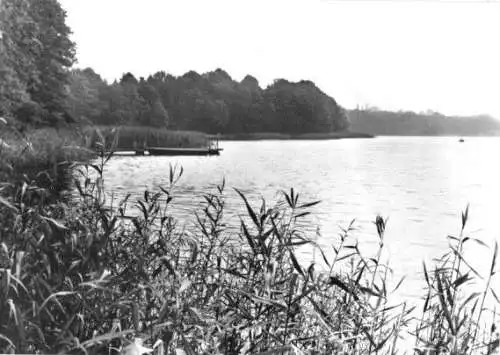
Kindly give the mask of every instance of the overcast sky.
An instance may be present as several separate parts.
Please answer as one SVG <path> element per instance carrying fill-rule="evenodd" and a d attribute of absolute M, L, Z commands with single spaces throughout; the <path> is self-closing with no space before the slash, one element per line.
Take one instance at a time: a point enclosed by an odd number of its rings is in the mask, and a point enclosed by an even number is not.
<path fill-rule="evenodd" d="M 311 80 L 345 107 L 352 108 L 358 105 L 371 105 L 386 109 L 436 110 L 449 114 L 466 114 L 488 113 L 500 118 L 500 1 L 415 1 L 249 0 L 62 0 L 77 46 L 78 66 L 93 68 L 106 79 L 113 80 L 130 71 L 139 77 L 161 70 L 178 76 L 192 69 L 200 73 L 220 68 L 225 69 L 236 81 L 248 74 L 255 76 L 264 88 L 277 77 L 294 81 L 305 79 Z"/>

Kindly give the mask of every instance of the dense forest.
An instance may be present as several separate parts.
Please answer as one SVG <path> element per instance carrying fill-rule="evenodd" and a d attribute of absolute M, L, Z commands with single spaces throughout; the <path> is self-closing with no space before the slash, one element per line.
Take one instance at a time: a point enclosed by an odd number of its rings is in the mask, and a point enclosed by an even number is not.
<path fill-rule="evenodd" d="M 240 82 L 234 80 L 224 71 L 220 69 L 201 75 L 192 70 L 178 78 L 160 71 L 146 78 L 136 78 L 130 73 L 125 73 L 119 81 L 107 83 L 91 69 L 72 69 L 75 60 L 75 45 L 70 39 L 71 32 L 65 21 L 65 13 L 57 0 L 5 0 L 0 3 L 0 115 L 19 125 L 28 126 L 59 126 L 71 123 L 106 125 L 125 125 L 163 127 L 178 130 L 193 130 L 212 133 L 269 132 L 295 133 L 332 132 L 347 130 L 348 126 L 347 114 L 338 104 L 309 81 L 292 83 L 280 78 L 263 90 L 254 77 L 248 75 Z"/>
<path fill-rule="evenodd" d="M 279 79 L 265 89 L 261 88 L 255 78 L 248 75 L 240 82 L 234 80 L 223 70 L 219 69 L 201 75 L 191 71 L 177 78 L 164 72 L 159 72 L 146 78 L 137 79 L 130 73 L 124 74 L 120 80 L 108 85 L 92 69 L 78 70 L 71 71 L 69 81 L 68 106 L 71 117 L 79 121 L 88 121 L 94 124 L 117 125 L 134 125 L 164 127 L 180 130 L 193 130 L 211 133 L 270 132 L 296 133 L 329 132 L 345 130 L 349 127 L 345 111 L 330 97 L 325 94 L 310 81 L 304 81 L 293 83 L 283 79 Z"/>
<path fill-rule="evenodd" d="M 500 134 L 500 120 L 487 115 L 482 115 L 465 117 L 457 116 L 446 116 L 437 112 L 430 111 L 423 113 L 417 113 L 410 111 L 405 111 L 393 112 L 375 109 L 366 109 L 362 110 L 349 110 L 348 113 L 350 124 L 353 131 L 366 133 L 374 135 L 402 135 L 425 136 L 452 135 L 474 136 L 491 135 L 496 135 Z"/>
<path fill-rule="evenodd" d="M 191 130 L 204 132 L 233 134 L 266 132 L 294 134 L 343 132 L 347 130 L 376 135 L 488 135 L 500 131 L 500 122 L 488 116 L 472 117 L 449 117 L 436 113 L 391 112 L 378 110 L 346 111 L 310 81 L 291 82 L 279 78 L 266 88 L 261 87 L 256 78 L 248 75 L 241 81 L 234 80 L 222 68 L 203 74 L 191 71 L 177 77 L 161 71 L 144 78 L 137 78 L 131 73 L 126 73 L 117 81 L 108 84 L 92 68 L 80 69 L 72 67 L 76 61 L 75 43 L 70 40 L 71 31 L 65 21 L 65 13 L 57 0 L 2 0 L 0 4 L 0 116 L 21 127 L 60 126 L 70 124 L 119 125 L 167 128 L 173 130 Z"/>

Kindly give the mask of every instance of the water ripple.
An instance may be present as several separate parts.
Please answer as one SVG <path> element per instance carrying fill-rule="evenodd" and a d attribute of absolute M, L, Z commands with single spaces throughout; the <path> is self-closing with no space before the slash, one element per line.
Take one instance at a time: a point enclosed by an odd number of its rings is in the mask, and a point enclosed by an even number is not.
<path fill-rule="evenodd" d="M 497 167 L 494 152 L 500 151 L 500 138 L 472 138 L 464 145 L 452 143 L 450 138 L 410 138 L 382 137 L 371 140 L 223 142 L 224 152 L 218 157 L 116 157 L 109 162 L 105 174 L 105 186 L 119 196 L 131 192 L 135 198 L 142 196 L 143 190 L 167 185 L 169 165 L 182 165 L 185 173 L 174 191 L 174 214 L 185 225 L 194 219 L 193 209 L 202 203 L 201 195 L 212 191 L 226 178 L 228 215 L 233 217 L 243 213 L 241 200 L 232 188 L 237 188 L 248 195 L 252 204 L 260 207 L 260 197 L 273 201 L 282 199 L 281 191 L 288 191 L 292 187 L 299 192 L 301 201 L 322 200 L 315 208 L 309 232 L 315 236 L 317 223 L 322 233 L 318 243 L 328 246 L 337 241 L 341 227 L 346 227 L 355 217 L 357 230 L 353 233 L 368 254 L 379 245 L 372 221 L 378 213 L 389 218 L 386 237 L 396 275 L 411 274 L 410 281 L 420 269 L 423 260 L 428 261 L 442 253 L 447 245 L 446 236 L 460 231 L 460 213 L 469 202 L 471 206 L 470 230 L 476 231 L 475 236 L 490 242 L 500 235 L 500 227 L 497 222 L 500 192 L 500 171 Z M 420 291 L 421 285 L 415 282 L 406 287 L 405 292 Z M 313 258 L 311 252 L 301 251 L 301 259 Z M 484 259 L 478 256 L 476 263 Z"/>

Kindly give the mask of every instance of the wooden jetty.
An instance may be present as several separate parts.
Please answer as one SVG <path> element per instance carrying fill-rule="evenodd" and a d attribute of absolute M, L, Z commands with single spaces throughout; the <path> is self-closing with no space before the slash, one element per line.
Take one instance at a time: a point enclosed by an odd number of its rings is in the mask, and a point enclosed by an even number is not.
<path fill-rule="evenodd" d="M 220 155 L 220 153 L 223 149 L 219 147 L 219 138 L 215 136 L 208 137 L 208 144 L 206 148 L 174 148 L 152 147 L 147 147 L 146 149 L 149 155 L 178 156 L 193 156 L 216 155 Z"/>
<path fill-rule="evenodd" d="M 199 156 L 220 155 L 220 153 L 223 149 L 219 147 L 219 141 L 218 137 L 209 137 L 208 143 L 207 147 L 195 148 L 184 148 L 162 147 L 149 147 L 144 144 L 141 148 L 136 144 L 134 144 L 134 147 L 127 149 L 128 148 L 116 149 L 114 150 L 115 154 L 118 153 L 117 155 L 131 155 L 142 156 L 146 155 L 157 156 Z"/>

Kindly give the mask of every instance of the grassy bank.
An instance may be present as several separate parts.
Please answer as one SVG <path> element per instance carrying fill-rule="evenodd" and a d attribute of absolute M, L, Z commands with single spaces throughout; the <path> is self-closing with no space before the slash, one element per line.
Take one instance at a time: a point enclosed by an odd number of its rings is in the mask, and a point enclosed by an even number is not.
<path fill-rule="evenodd" d="M 354 132 L 340 132 L 318 133 L 290 134 L 280 133 L 276 133 L 263 132 L 259 133 L 251 133 L 229 134 L 225 134 L 220 137 L 221 140 L 329 140 L 336 139 L 359 138 L 373 138 L 374 136 L 369 134 Z"/>
<path fill-rule="evenodd" d="M 317 202 L 306 202 L 292 189 L 275 205 L 253 205 L 240 193 L 243 216 L 238 229 L 227 226 L 224 219 L 226 187 L 222 185 L 204 195 L 204 206 L 197 211 L 197 225 L 187 229 L 179 229 L 170 214 L 171 202 L 175 197 L 175 186 L 183 171 L 170 168 L 169 183 L 157 192 L 148 191 L 137 201 L 122 200 L 110 209 L 105 200 L 101 175 L 108 157 L 102 154 L 92 166 L 81 167 L 82 178 L 75 181 L 79 195 L 69 203 L 58 202 L 39 204 L 31 198 L 42 190 L 35 186 L 19 186 L 16 191 L 6 188 L 11 182 L 5 181 L 0 189 L 0 352 L 87 353 L 116 353 L 116 349 L 134 347 L 132 339 L 139 336 L 148 348 L 156 344 L 155 354 L 394 354 L 412 347 L 421 354 L 493 354 L 499 346 L 494 310 L 485 308 L 490 301 L 497 302 L 490 286 L 495 282 L 497 247 L 490 253 L 491 269 L 489 274 L 480 276 L 463 257 L 463 245 L 476 242 L 465 234 L 468 212 L 462 215 L 462 234 L 450 239 L 450 250 L 433 265 L 424 266 L 423 273 L 427 288 L 422 291 L 422 302 L 416 309 L 405 302 L 392 303 L 389 285 L 389 266 L 382 263 L 380 256 L 384 248 L 385 220 L 378 216 L 373 223 L 380 249 L 374 258 L 363 255 L 350 235 L 353 226 L 347 226 L 331 250 L 321 250 L 299 227 L 300 221 Z M 299 262 L 296 249 L 308 244 L 317 248 L 317 264 L 304 265 Z M 486 281 L 481 292 L 469 287 L 478 280 Z M 140 213 L 131 214 L 131 207 Z"/>
<path fill-rule="evenodd" d="M 207 146 L 207 137 L 205 133 L 190 131 L 175 131 L 162 128 L 131 126 L 121 126 L 117 127 L 104 126 L 90 127 L 84 129 L 85 134 L 89 136 L 93 146 L 98 142 L 103 140 L 107 142 L 107 148 L 111 149 L 114 144 L 114 149 L 121 150 L 132 150 L 135 146 L 139 149 L 146 146 L 153 147 L 184 148 L 198 148 Z"/>

